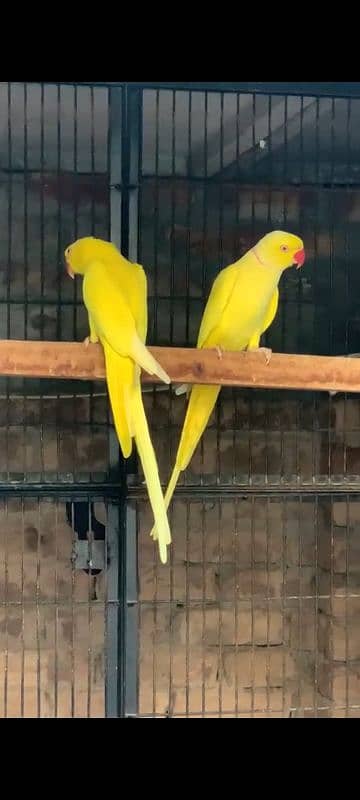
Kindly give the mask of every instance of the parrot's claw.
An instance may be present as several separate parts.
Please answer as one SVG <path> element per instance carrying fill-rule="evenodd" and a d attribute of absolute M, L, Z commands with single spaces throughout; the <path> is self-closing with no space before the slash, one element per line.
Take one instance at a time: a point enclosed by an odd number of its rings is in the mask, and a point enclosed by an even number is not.
<path fill-rule="evenodd" d="M 265 348 L 259 348 L 260 351 L 264 353 L 265 357 L 266 364 L 269 364 L 272 356 L 272 350 L 269 348 L 263 347 Z"/>
<path fill-rule="evenodd" d="M 90 344 L 96 344 L 98 341 L 98 339 L 95 339 L 90 336 L 88 336 L 84 339 L 83 344 L 86 347 L 84 348 L 88 348 Z"/>
<path fill-rule="evenodd" d="M 272 355 L 272 351 L 270 348 L 264 347 L 261 347 L 257 348 L 249 349 L 249 352 L 263 353 L 265 356 L 265 360 L 267 366 L 270 362 Z"/>
<path fill-rule="evenodd" d="M 215 349 L 217 353 L 218 359 L 221 360 L 222 360 L 223 356 L 223 352 L 221 348 L 218 346 L 216 346 Z"/>

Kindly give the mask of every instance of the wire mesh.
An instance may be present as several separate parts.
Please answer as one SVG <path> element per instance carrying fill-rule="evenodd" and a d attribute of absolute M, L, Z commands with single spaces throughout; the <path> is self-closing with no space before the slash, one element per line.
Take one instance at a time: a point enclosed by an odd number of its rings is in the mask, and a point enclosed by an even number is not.
<path fill-rule="evenodd" d="M 142 504 L 141 476 L 132 497 L 139 501 L 139 546 L 140 714 L 152 716 L 358 716 L 359 696 L 356 691 L 356 578 L 349 601 L 349 562 L 342 572 L 338 562 L 345 530 L 346 549 L 354 531 L 360 470 L 358 434 L 358 396 L 223 389 L 206 431 L 184 476 L 172 512 L 173 551 L 170 568 L 159 567 L 147 534 L 152 522 Z M 140 201 L 139 259 L 148 269 L 150 292 L 150 342 L 194 346 L 206 297 L 217 272 L 240 256 L 270 229 L 286 229 L 303 236 L 308 259 L 301 274 L 289 270 L 281 281 L 279 313 L 263 341 L 275 351 L 337 355 L 358 352 L 358 201 L 359 193 L 357 123 L 360 111 L 359 98 L 310 96 L 295 93 L 197 91 L 155 88 L 143 91 L 143 132 Z M 185 401 L 170 394 L 156 393 L 145 398 L 164 482 L 173 463 L 185 412 Z M 328 491 L 353 492 L 338 499 Z M 353 603 L 353 623 L 348 618 L 349 602 Z"/>
<path fill-rule="evenodd" d="M 337 717 L 359 715 L 359 647 L 358 626 L 360 603 L 359 580 L 359 498 L 335 494 L 307 497 L 300 495 L 269 497 L 265 495 L 226 499 L 175 501 L 172 513 L 173 549 L 168 567 L 159 565 L 148 537 L 150 516 L 145 504 L 139 508 L 140 546 L 139 575 L 140 682 L 139 715 L 154 717 Z"/>
<path fill-rule="evenodd" d="M 0 694 L 0 716 L 136 716 L 235 717 L 359 716 L 357 620 L 359 594 L 357 541 L 359 520 L 360 424 L 358 396 L 223 389 L 207 430 L 181 483 L 170 513 L 173 537 L 169 566 L 160 565 L 149 532 L 152 523 L 141 471 L 128 482 L 127 503 L 104 385 L 0 378 L 1 621 L 3 690 Z M 149 344 L 194 345 L 208 291 L 218 271 L 237 258 L 268 230 L 279 227 L 302 235 L 308 258 L 301 274 L 290 271 L 282 279 L 280 310 L 263 343 L 277 351 L 341 355 L 358 351 L 359 147 L 357 133 L 360 110 L 359 85 L 285 85 L 186 84 L 0 83 L 0 198 L 2 203 L 0 249 L 0 338 L 79 340 L 88 333 L 80 286 L 65 279 L 61 253 L 74 237 L 92 234 L 114 240 L 130 258 L 145 264 L 149 287 Z M 185 399 L 152 389 L 144 399 L 164 484 L 172 466 L 185 411 Z M 93 550 L 102 567 L 97 575 L 82 571 Z"/>
<path fill-rule="evenodd" d="M 111 543 L 107 523 L 107 506 L 101 498 L 67 499 L 17 496 L 0 500 L 0 616 L 1 662 L 0 717 L 103 717 L 105 713 L 105 679 L 109 650 L 105 649 L 109 614 L 108 591 L 109 573 L 105 568 L 109 555 Z"/>
<path fill-rule="evenodd" d="M 121 613 L 120 609 L 122 553 L 119 541 L 122 483 L 104 383 L 7 379 L 0 377 L 1 629 L 1 665 L 0 716 L 76 717 L 117 716 L 121 704 L 119 690 Z M 2 208 L 0 246 L 0 337 L 17 339 L 80 340 L 89 332 L 79 284 L 66 279 L 63 258 L 64 249 L 75 237 L 90 235 L 110 238 L 112 184 L 111 179 L 111 89 L 104 87 L 37 83 L 0 83 L 1 130 L 0 135 L 0 199 Z M 89 560 L 96 565 L 89 572 Z"/>
<path fill-rule="evenodd" d="M 276 319 L 263 340 L 276 351 L 340 355 L 358 351 L 357 256 L 360 241 L 357 222 L 358 180 L 356 125 L 360 109 L 359 100 L 325 98 L 144 90 L 143 109 L 143 143 L 140 211 L 140 259 L 147 267 L 150 277 L 150 340 L 159 344 L 189 345 L 195 343 L 205 299 L 218 270 L 238 257 L 265 232 L 274 228 L 300 231 L 305 240 L 308 258 L 301 276 L 290 271 L 282 279 L 280 307 Z M 354 396 L 344 404 L 344 395 L 332 400 L 326 395 L 222 390 L 217 414 L 213 416 L 202 443 L 185 476 L 189 484 L 201 481 L 240 484 L 304 484 L 357 482 L 360 467 L 355 448 L 358 400 Z M 153 426 L 158 428 L 157 444 L 162 456 L 164 481 L 168 474 L 183 417 L 184 402 L 158 394 L 154 400 Z M 165 415 L 174 437 L 162 436 Z"/>
<path fill-rule="evenodd" d="M 0 140 L 0 189 L 1 207 L 0 268 L 0 337 L 17 339 L 80 340 L 86 336 L 88 325 L 79 283 L 68 281 L 64 268 L 63 249 L 75 238 L 86 234 L 108 238 L 110 229 L 109 130 L 109 91 L 103 88 L 17 83 L 0 83 L 0 105 L 3 124 Z M 0 395 L 2 399 L 1 450 L 0 481 L 39 482 L 106 480 L 108 471 L 108 419 L 107 402 L 103 385 L 64 381 L 43 381 L 0 378 Z"/>

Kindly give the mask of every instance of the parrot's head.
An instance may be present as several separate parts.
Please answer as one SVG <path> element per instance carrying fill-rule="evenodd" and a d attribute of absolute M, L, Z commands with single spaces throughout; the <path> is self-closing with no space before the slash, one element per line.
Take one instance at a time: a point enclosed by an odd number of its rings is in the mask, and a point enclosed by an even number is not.
<path fill-rule="evenodd" d="M 278 231 L 272 231 L 264 236 L 256 245 L 253 249 L 254 254 L 263 265 L 277 268 L 281 271 L 295 265 L 298 270 L 303 264 L 305 260 L 305 253 L 303 241 L 297 236 L 288 232 Z"/>
<path fill-rule="evenodd" d="M 97 259 L 103 262 L 113 260 L 115 255 L 119 255 L 117 248 L 110 242 L 92 237 L 84 237 L 79 239 L 67 247 L 64 254 L 65 258 L 66 270 L 69 276 L 74 279 L 76 274 L 84 275 L 89 264 Z"/>

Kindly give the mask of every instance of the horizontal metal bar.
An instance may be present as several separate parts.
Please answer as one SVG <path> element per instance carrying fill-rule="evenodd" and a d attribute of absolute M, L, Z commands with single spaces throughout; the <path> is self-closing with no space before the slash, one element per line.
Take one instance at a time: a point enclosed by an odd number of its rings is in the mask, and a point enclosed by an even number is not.
<path fill-rule="evenodd" d="M 272 495 L 349 495 L 360 494 L 360 475 L 359 481 L 350 483 L 326 483 L 300 484 L 296 486 L 288 484 L 270 484 L 244 485 L 219 483 L 215 485 L 186 485 L 177 487 L 174 494 L 177 499 L 205 500 L 214 498 L 239 497 L 257 495 L 265 496 Z M 0 495 L 50 496 L 55 495 L 59 499 L 68 499 L 73 502 L 91 498 L 106 498 L 114 502 L 121 502 L 122 485 L 89 483 L 85 484 L 42 483 L 0 482 Z M 129 484 L 127 490 L 127 499 L 134 502 L 141 501 L 148 498 L 146 487 L 142 485 L 133 485 Z"/>
<path fill-rule="evenodd" d="M 291 95 L 318 96 L 345 97 L 352 96 L 360 97 L 360 82 L 267 82 L 185 82 L 181 83 L 171 82 L 142 82 L 129 84 L 144 89 L 164 89 L 196 91 L 234 92 Z"/>
<path fill-rule="evenodd" d="M 240 173 L 228 178 L 224 177 L 219 172 L 214 176 L 208 177 L 204 175 L 165 174 L 145 173 L 142 176 L 142 185 L 152 182 L 168 184 L 172 185 L 181 184 L 186 188 L 193 184 L 208 187 L 214 187 L 219 186 L 224 187 L 228 186 L 243 191 L 253 192 L 255 190 L 272 193 L 277 192 L 304 192 L 313 191 L 314 194 L 320 191 L 356 191 L 360 189 L 360 184 L 357 177 L 356 182 L 351 180 L 350 176 L 348 181 L 336 181 L 335 177 L 333 182 L 319 180 L 319 181 L 309 181 L 301 183 L 297 181 L 282 183 L 272 183 L 270 179 L 268 183 L 264 183 L 264 178 L 259 179 L 255 176 L 251 184 L 247 182 L 243 182 L 243 177 Z"/>
<path fill-rule="evenodd" d="M 76 172 L 68 170 L 59 171 L 55 168 L 51 169 L 41 167 L 35 168 L 30 168 L 25 166 L 23 167 L 0 167 L 0 174 L 11 175 L 36 175 L 40 177 L 49 176 L 53 176 L 60 182 L 62 178 L 71 178 L 74 182 L 79 181 L 80 183 L 82 178 L 87 178 L 93 180 L 100 178 L 104 180 L 104 185 L 109 186 L 107 179 L 108 176 L 106 171 L 90 172 L 87 170 L 83 171 L 77 170 Z"/>
<path fill-rule="evenodd" d="M 360 359 L 356 358 L 300 355 L 273 354 L 268 365 L 263 353 L 225 352 L 219 357 L 215 350 L 160 347 L 150 347 L 150 351 L 168 373 L 173 383 L 199 384 L 313 391 L 360 392 Z M 82 343 L 0 340 L 0 375 L 24 377 L 92 380 L 105 378 L 104 356 L 100 345 L 91 345 L 86 349 Z M 142 374 L 142 380 L 147 383 L 160 383 L 158 377 Z"/>
<path fill-rule="evenodd" d="M 58 301 L 49 299 L 44 302 L 40 295 L 31 299 L 26 297 L 26 305 L 33 306 L 58 307 Z M 17 306 L 25 304 L 25 300 L 24 296 L 14 296 L 8 303 L 5 297 L 2 298 L 0 293 L 0 306 L 6 304 L 6 306 L 11 308 Z M 61 305 L 68 308 L 77 309 L 83 307 L 83 299 L 77 300 L 62 300 Z M 198 303 L 201 297 L 195 296 L 189 298 L 187 294 L 178 292 L 176 296 L 176 300 L 185 302 L 190 300 L 190 303 Z M 298 307 L 298 301 L 292 297 L 282 297 L 279 301 L 279 305 L 284 305 Z M 159 292 L 156 296 L 157 301 L 171 301 L 172 295 Z M 316 305 L 316 309 L 329 309 L 329 305 L 328 301 L 321 302 L 320 298 Z M 314 299 L 305 297 L 302 301 L 302 305 L 314 305 Z M 360 320 L 360 310 L 358 316 L 352 315 L 352 322 Z M 149 298 L 153 298 L 155 295 L 149 292 Z M 181 229 L 179 238 L 183 238 Z M 334 311 L 331 312 L 334 316 Z M 358 223 L 354 223 L 356 226 Z M 184 231 L 188 230 L 184 228 Z"/>
<path fill-rule="evenodd" d="M 335 496 L 360 495 L 360 476 L 359 482 L 351 484 L 318 484 L 292 486 L 283 484 L 279 485 L 262 484 L 247 486 L 232 484 L 200 485 L 178 486 L 173 495 L 175 499 L 184 500 L 204 500 L 248 497 L 253 496 L 292 496 L 297 497 L 305 495 L 310 496 L 318 495 L 325 496 Z M 128 500 L 135 502 L 145 500 L 148 496 L 144 486 L 128 486 Z"/>
<path fill-rule="evenodd" d="M 79 86 L 92 87 L 123 87 L 127 85 L 127 82 L 124 81 L 120 82 L 72 82 L 60 81 L 62 82 L 54 81 L 43 81 L 41 84 L 45 86 L 47 85 L 56 86 L 70 86 L 75 87 Z M 21 82 L 12 82 L 12 84 L 22 84 L 26 83 L 27 85 L 34 84 L 39 85 L 40 82 L 23 81 Z"/>
<path fill-rule="evenodd" d="M 126 188 L 130 190 L 136 190 L 147 183 L 167 184 L 173 186 L 177 183 L 183 184 L 185 188 L 193 187 L 212 188 L 219 187 L 223 188 L 229 187 L 242 192 L 246 191 L 251 192 L 255 190 L 261 192 L 275 193 L 298 192 L 299 194 L 313 191 L 314 193 L 323 192 L 356 192 L 360 190 L 360 184 L 358 180 L 358 172 L 355 171 L 356 178 L 352 179 L 350 174 L 346 182 L 335 177 L 332 183 L 328 181 L 306 182 L 301 184 L 297 181 L 280 184 L 271 182 L 265 183 L 255 178 L 251 184 L 244 182 L 241 175 L 235 175 L 229 178 L 223 177 L 221 173 L 207 178 L 203 176 L 194 174 L 187 177 L 183 175 L 157 175 L 153 173 L 143 173 L 142 183 L 127 184 Z M 112 184 L 106 183 L 106 190 L 121 192 L 124 187 L 121 183 Z M 0 185 L 8 185 L 9 175 L 2 177 L 0 172 Z M 39 187 L 37 183 L 29 185 L 28 190 Z M 15 171 L 13 175 L 26 174 L 22 171 Z M 40 174 L 36 169 L 35 174 Z"/>
<path fill-rule="evenodd" d="M 116 483 L 96 483 L 92 482 L 86 483 L 61 483 L 19 482 L 2 482 L 0 484 L 0 495 L 25 495 L 48 496 L 55 495 L 60 499 L 82 500 L 88 499 L 90 495 L 92 499 L 96 498 L 103 499 L 105 494 L 107 498 L 116 502 L 120 497 L 122 489 L 121 485 Z"/>
<path fill-rule="evenodd" d="M 193 185 L 231 187 L 238 188 L 244 191 L 252 191 L 256 189 L 260 191 L 277 192 L 296 191 L 300 193 L 310 191 L 344 191 L 349 189 L 356 191 L 360 189 L 360 184 L 358 178 L 358 171 L 354 171 L 356 177 L 352 179 L 350 173 L 346 181 L 334 178 L 332 182 L 325 180 L 300 182 L 296 180 L 285 183 L 271 182 L 265 183 L 263 178 L 259 179 L 255 175 L 251 184 L 243 181 L 243 175 L 239 173 L 227 178 L 220 173 L 211 176 L 199 175 L 172 174 L 142 173 L 141 182 L 133 182 L 122 185 L 121 181 L 115 182 L 107 182 L 107 173 L 70 172 L 65 173 L 73 182 L 81 184 L 81 178 L 95 179 L 99 177 L 103 178 L 106 190 L 114 190 L 120 192 L 125 186 L 130 190 L 139 189 L 144 183 L 155 182 L 159 184 L 182 184 L 187 187 Z M 32 175 L 43 177 L 43 172 L 39 169 L 26 169 L 20 168 L 9 170 L 5 168 L 0 168 L 0 183 L 8 185 L 9 175 L 17 176 Z M 59 180 L 59 175 L 56 170 L 46 169 L 46 177 Z M 29 190 L 38 188 L 41 184 L 35 183 L 28 186 Z"/>
<path fill-rule="evenodd" d="M 125 82 L 43 82 L 41 83 L 62 86 L 66 85 L 75 86 L 112 87 L 124 87 L 128 86 L 143 89 L 161 89 L 195 91 L 231 92 L 274 94 L 316 96 L 347 97 L 360 97 L 360 82 L 232 82 Z M 25 82 L 28 84 L 37 82 Z"/>
<path fill-rule="evenodd" d="M 185 605 L 184 601 L 175 598 L 171 600 L 167 598 L 161 599 L 157 596 L 156 601 L 152 599 L 141 601 L 141 610 L 149 609 L 154 609 L 154 601 L 158 608 L 167 608 L 170 610 L 178 608 Z M 290 592 L 284 595 L 284 601 L 299 600 L 326 600 L 331 599 L 332 595 L 328 592 L 324 593 L 305 592 L 303 593 Z M 214 608 L 218 608 L 218 601 L 213 598 L 205 599 L 189 599 L 186 604 L 189 608 L 200 610 L 204 607 L 208 609 Z M 262 602 L 272 603 L 276 606 L 279 602 L 279 596 L 270 595 L 265 592 L 261 597 Z M 349 591 L 349 593 L 341 592 L 336 592 L 336 598 L 355 598 L 360 599 L 360 593 Z M 234 605 L 232 600 L 221 599 L 221 606 L 222 612 L 226 609 L 233 609 Z M 246 606 L 249 601 L 249 594 L 245 594 L 238 598 L 238 604 Z M 257 568 L 261 567 L 266 568 L 267 564 L 267 560 L 256 560 Z M 234 564 L 234 561 L 228 560 L 225 557 L 221 562 L 224 567 L 227 564 Z M 238 645 L 239 651 L 248 649 L 248 644 Z M 222 643 L 222 648 L 233 648 L 234 644 L 228 644 Z M 280 558 L 271 562 L 274 564 L 282 565 L 282 561 Z M 282 646 L 279 644 L 269 644 L 269 647 L 277 648 Z M 189 558 L 186 563 L 199 563 Z M 16 605 L 16 601 L 9 602 L 8 605 Z M 256 647 L 268 647 L 265 643 Z M 184 563 L 181 557 L 178 562 Z M 43 601 L 44 605 L 48 601 Z M 353 664 L 355 660 L 352 659 Z"/>

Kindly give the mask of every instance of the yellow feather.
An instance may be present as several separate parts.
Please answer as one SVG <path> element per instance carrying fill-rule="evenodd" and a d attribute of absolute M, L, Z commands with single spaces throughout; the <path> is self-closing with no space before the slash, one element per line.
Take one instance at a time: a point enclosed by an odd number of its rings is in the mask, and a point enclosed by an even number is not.
<path fill-rule="evenodd" d="M 106 376 L 109 395 L 113 416 L 115 428 L 124 458 L 128 458 L 131 454 L 132 450 L 132 437 L 134 436 L 129 409 L 129 399 L 130 388 L 134 378 L 134 367 L 133 362 L 129 359 L 123 358 L 113 351 L 106 341 L 103 341 L 106 369 Z"/>
<path fill-rule="evenodd" d="M 176 458 L 176 467 L 182 471 L 186 469 L 192 457 L 198 443 L 204 432 L 220 391 L 221 387 L 217 385 L 213 386 L 209 385 L 205 386 L 197 385 L 192 388 L 183 429 Z"/>
<path fill-rule="evenodd" d="M 180 472 L 186 469 L 192 457 L 198 443 L 204 432 L 222 386 L 204 386 L 196 385 L 192 389 L 186 415 L 175 464 L 165 495 L 165 506 L 167 510 L 171 500 L 179 478 Z M 151 536 L 156 540 L 158 539 L 158 531 L 155 524 L 151 532 Z"/>
<path fill-rule="evenodd" d="M 221 271 L 214 282 L 204 313 L 199 332 L 197 348 L 219 348 L 231 351 L 240 351 L 250 347 L 258 347 L 261 334 L 269 327 L 275 316 L 278 304 L 278 285 L 282 272 L 296 261 L 296 255 L 303 250 L 303 242 L 299 237 L 280 231 L 276 231 L 266 236 L 250 251 L 239 260 Z M 197 385 L 192 388 L 175 464 L 165 495 L 165 503 L 168 508 L 181 471 L 186 469 L 208 422 L 220 391 L 221 386 L 205 386 Z M 156 524 L 150 533 L 157 540 Z M 179 394 L 184 392 L 187 387 L 181 386 L 178 390 Z"/>
<path fill-rule="evenodd" d="M 158 535 L 159 552 L 162 563 L 166 564 L 167 560 L 167 547 L 171 542 L 171 535 L 166 510 L 166 508 L 158 475 L 158 470 L 154 451 L 150 437 L 147 422 L 143 405 L 140 381 L 138 380 L 137 384 L 133 387 L 131 397 L 131 403 L 132 417 L 135 433 L 135 440 L 145 476 L 147 489 L 150 501 L 154 514 L 155 524 Z"/>
<path fill-rule="evenodd" d="M 88 311 L 92 337 L 99 337 L 104 349 L 107 381 L 116 432 L 125 458 L 130 455 L 134 437 L 142 465 L 159 540 L 160 561 L 167 563 L 167 546 L 172 540 L 155 457 L 142 400 L 140 377 L 140 366 L 152 375 L 156 375 L 166 383 L 170 383 L 169 377 L 145 346 L 147 327 L 147 286 L 145 274 L 141 266 L 127 261 L 112 244 L 87 237 L 69 246 L 65 253 L 67 262 L 72 271 L 84 275 L 83 290 L 84 301 Z"/>

